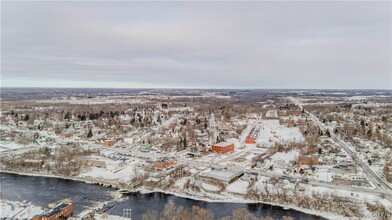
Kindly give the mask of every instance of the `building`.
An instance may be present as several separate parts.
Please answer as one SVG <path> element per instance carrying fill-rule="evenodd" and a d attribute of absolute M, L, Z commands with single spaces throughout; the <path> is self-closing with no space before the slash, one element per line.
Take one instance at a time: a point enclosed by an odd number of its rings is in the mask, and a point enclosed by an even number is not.
<path fill-rule="evenodd" d="M 219 142 L 221 143 L 213 144 L 212 147 L 211 151 L 214 153 L 219 153 L 224 154 L 222 153 L 232 152 L 234 149 L 234 143 L 223 142 Z"/>
<path fill-rule="evenodd" d="M 149 144 L 143 144 L 139 149 L 140 153 L 141 152 L 147 153 L 153 150 L 153 146 Z"/>
<path fill-rule="evenodd" d="M 172 166 L 174 164 L 174 160 L 167 157 L 164 157 L 160 159 L 154 163 L 154 168 L 157 169 L 162 169 Z"/>
<path fill-rule="evenodd" d="M 112 147 L 115 143 L 116 145 L 116 140 L 105 140 L 104 142 L 106 147 Z"/>
<path fill-rule="evenodd" d="M 257 182 L 258 178 L 258 173 L 256 172 L 244 172 L 243 177 L 242 175 L 241 180 L 246 181 L 251 181 L 256 180 Z"/>
<path fill-rule="evenodd" d="M 302 112 L 302 111 L 298 109 L 293 109 L 295 110 L 287 110 L 286 113 L 288 116 L 292 115 L 296 116 L 300 116 Z"/>
<path fill-rule="evenodd" d="M 118 169 L 127 165 L 127 163 L 119 158 L 113 157 L 114 158 L 109 158 L 101 156 L 95 155 L 90 155 L 88 156 L 84 156 L 80 157 L 79 161 L 82 166 L 89 167 L 95 167 L 102 168 L 108 170 L 114 170 Z"/>
<path fill-rule="evenodd" d="M 312 166 L 319 165 L 319 159 L 318 157 L 310 156 L 302 156 L 302 155 L 298 157 L 297 162 L 300 165 L 305 165 Z"/>
<path fill-rule="evenodd" d="M 308 119 L 303 117 L 302 117 L 298 119 L 297 124 L 300 125 L 304 125 L 302 126 L 307 125 L 308 121 Z"/>
<path fill-rule="evenodd" d="M 202 174 L 203 177 L 211 178 L 214 179 L 219 180 L 225 183 L 225 184 L 229 184 L 233 182 L 242 176 L 243 176 L 244 172 L 242 171 L 235 171 L 223 170 L 219 170 L 215 169 L 207 173 Z"/>
<path fill-rule="evenodd" d="M 254 144 L 255 142 L 255 138 L 251 136 L 248 136 L 245 141 L 246 144 Z"/>
<path fill-rule="evenodd" d="M 56 220 L 65 219 L 72 216 L 73 214 L 73 205 L 71 200 L 70 199 L 66 199 L 56 203 L 49 209 L 45 211 L 41 214 L 33 217 L 32 220 Z"/>

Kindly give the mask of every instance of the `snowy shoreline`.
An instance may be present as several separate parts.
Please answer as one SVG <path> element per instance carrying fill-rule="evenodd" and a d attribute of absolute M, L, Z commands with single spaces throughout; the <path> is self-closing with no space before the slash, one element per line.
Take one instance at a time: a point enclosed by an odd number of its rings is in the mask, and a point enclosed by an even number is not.
<path fill-rule="evenodd" d="M 266 204 L 268 205 L 280 207 L 284 209 L 290 209 L 307 214 L 316 216 L 321 217 L 327 219 L 351 219 L 346 217 L 334 214 L 335 213 L 328 213 L 316 210 L 305 209 L 292 205 L 287 204 L 285 205 L 277 203 L 261 201 L 257 200 L 251 200 L 237 197 L 235 198 L 230 197 L 230 200 L 223 200 L 207 198 L 201 198 L 195 195 L 191 195 L 187 194 L 170 191 L 160 189 L 156 188 L 153 190 L 148 190 L 143 187 L 143 188 L 136 191 L 136 193 L 146 194 L 153 193 L 160 193 L 172 195 L 183 198 L 213 203 L 244 203 L 246 204 L 251 203 L 255 204 L 256 203 Z M 97 181 L 93 181 L 77 177 L 58 176 L 56 175 L 36 173 L 27 173 L 11 171 L 7 171 L 1 170 L 0 173 L 14 174 L 18 175 L 27 176 L 43 177 L 50 178 L 56 178 L 60 179 L 77 181 L 86 183 L 87 184 L 97 184 L 101 185 L 105 187 L 117 188 L 121 188 L 114 181 L 113 184 L 109 184 Z"/>
<path fill-rule="evenodd" d="M 340 219 L 338 220 L 347 219 L 351 219 L 346 217 L 334 214 L 335 213 L 327 213 L 320 211 L 316 210 L 312 210 L 300 208 L 296 206 L 290 205 L 289 204 L 285 205 L 277 203 L 261 201 L 259 200 L 252 200 L 240 198 L 238 198 L 238 200 L 233 199 L 231 200 L 216 200 L 208 198 L 200 198 L 193 195 L 187 195 L 175 192 L 162 190 L 160 189 L 148 190 L 144 189 L 137 192 L 144 194 L 159 192 L 164 194 L 175 195 L 173 196 L 189 199 L 206 202 L 213 203 L 231 203 L 254 204 L 263 204 L 280 207 L 286 210 L 290 209 L 299 212 L 301 212 L 306 214 L 324 218 L 327 219 Z"/>

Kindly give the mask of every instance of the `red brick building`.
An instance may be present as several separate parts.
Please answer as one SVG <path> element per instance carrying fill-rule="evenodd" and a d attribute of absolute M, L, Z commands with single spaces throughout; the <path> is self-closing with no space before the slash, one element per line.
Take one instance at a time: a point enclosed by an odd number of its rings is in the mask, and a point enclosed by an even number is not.
<path fill-rule="evenodd" d="M 211 151 L 214 153 L 219 153 L 223 154 L 229 152 L 234 151 L 234 143 L 223 142 L 219 142 L 221 143 L 213 144 L 212 147 Z"/>
<path fill-rule="evenodd" d="M 312 166 L 319 165 L 319 161 L 318 157 L 306 156 L 299 156 L 297 162 L 300 165 L 305 165 Z"/>
<path fill-rule="evenodd" d="M 154 163 L 154 168 L 157 169 L 162 169 L 172 166 L 174 164 L 174 160 L 167 157 L 163 157 L 165 158 L 162 158 Z"/>
<path fill-rule="evenodd" d="M 105 140 L 104 142 L 106 147 L 111 147 L 118 142 L 115 140 Z"/>
<path fill-rule="evenodd" d="M 59 203 L 55 205 L 48 210 L 39 215 L 33 217 L 32 220 L 54 220 L 67 219 L 67 218 L 72 216 L 73 214 L 73 205 L 72 203 L 64 202 L 59 202 Z"/>
<path fill-rule="evenodd" d="M 246 144 L 254 144 L 255 142 L 255 138 L 251 136 L 248 136 L 245 141 Z"/>

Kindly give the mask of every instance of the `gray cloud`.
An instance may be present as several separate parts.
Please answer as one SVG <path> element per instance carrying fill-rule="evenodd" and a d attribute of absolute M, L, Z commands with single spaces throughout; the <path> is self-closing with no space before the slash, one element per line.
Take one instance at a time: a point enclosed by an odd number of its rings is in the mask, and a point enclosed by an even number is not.
<path fill-rule="evenodd" d="M 108 87 L 129 86 L 176 87 L 259 88 L 391 88 L 392 49 L 391 40 L 391 2 L 185 2 L 2 2 L 1 12 L 2 24 L 1 33 L 2 49 L 2 61 L 1 72 L 2 86 L 15 86 L 28 84 L 40 86 L 47 86 L 56 81 L 61 81 L 64 86 L 88 86 L 83 82 L 107 83 Z"/>

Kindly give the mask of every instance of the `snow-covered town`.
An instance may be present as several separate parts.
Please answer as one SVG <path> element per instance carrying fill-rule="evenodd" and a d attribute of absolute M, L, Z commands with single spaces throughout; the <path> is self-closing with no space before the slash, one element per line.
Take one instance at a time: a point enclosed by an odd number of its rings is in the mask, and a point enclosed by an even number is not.
<path fill-rule="evenodd" d="M 44 97 L 42 91 L 16 94 L 4 89 L 1 102 L 1 141 L 0 148 L 2 174 L 8 173 L 61 178 L 112 187 L 120 197 L 137 192 L 142 193 L 161 192 L 191 199 L 212 202 L 245 203 L 264 203 L 331 219 L 390 219 L 392 215 L 392 97 L 391 91 L 340 91 L 282 90 L 139 90 L 110 91 L 66 90 L 51 91 L 47 90 Z M 45 208 L 32 205 L 30 201 L 11 201 L 3 195 L 1 202 L 1 219 L 37 219 L 41 213 L 46 213 Z M 82 213 L 91 213 L 85 211 L 80 213 L 73 213 L 74 218 L 83 218 Z M 103 213 L 96 212 L 96 219 Z"/>

